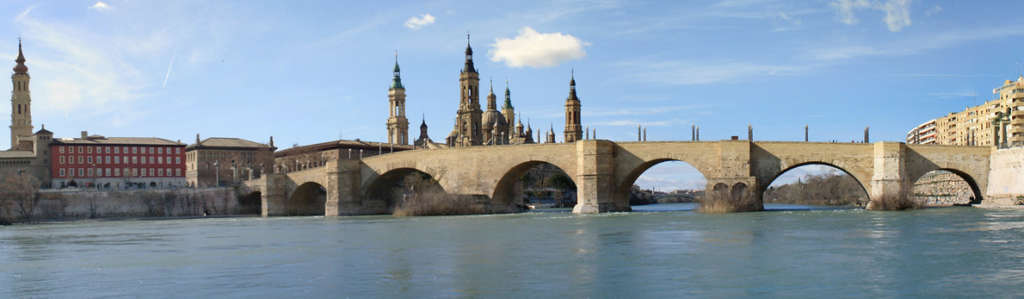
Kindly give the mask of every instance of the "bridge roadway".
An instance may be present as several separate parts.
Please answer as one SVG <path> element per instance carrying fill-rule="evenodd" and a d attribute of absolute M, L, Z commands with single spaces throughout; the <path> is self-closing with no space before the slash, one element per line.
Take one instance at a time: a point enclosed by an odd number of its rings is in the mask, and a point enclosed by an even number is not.
<path fill-rule="evenodd" d="M 729 206 L 729 211 L 763 210 L 762 194 L 772 181 L 787 170 L 809 164 L 824 164 L 843 170 L 858 181 L 870 198 L 869 209 L 887 209 L 886 201 L 906 201 L 914 181 L 932 170 L 947 170 L 957 174 L 969 183 L 977 202 L 983 199 L 988 182 L 990 147 L 976 147 L 929 145 L 910 145 L 892 142 L 862 143 L 767 142 L 736 141 L 684 142 L 616 142 L 604 140 L 583 140 L 575 143 L 486 146 L 447 149 L 406 151 L 358 159 L 344 159 L 344 154 L 337 150 L 322 152 L 322 166 L 278 174 L 269 174 L 245 184 L 254 192 L 261 192 L 263 216 L 311 214 L 334 215 L 388 214 L 394 206 L 394 199 L 377 198 L 369 193 L 395 187 L 403 177 L 413 173 L 429 176 L 448 194 L 475 198 L 480 202 L 496 206 L 521 204 L 520 178 L 533 166 L 544 163 L 556 166 L 569 175 L 577 186 L 577 202 L 573 213 L 591 213 L 630 211 L 629 190 L 639 176 L 651 166 L 666 161 L 683 161 L 695 167 L 706 179 L 709 197 Z"/>

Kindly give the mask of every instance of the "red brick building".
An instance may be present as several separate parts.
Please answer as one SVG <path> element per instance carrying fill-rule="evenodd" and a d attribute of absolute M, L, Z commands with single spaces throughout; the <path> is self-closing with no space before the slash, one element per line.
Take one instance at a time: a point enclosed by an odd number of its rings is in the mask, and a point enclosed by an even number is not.
<path fill-rule="evenodd" d="M 185 144 L 160 138 L 108 137 L 97 135 L 88 136 L 83 130 L 81 138 L 68 138 L 54 139 L 50 144 L 52 187 L 57 188 L 82 187 L 109 189 L 171 188 L 185 186 Z"/>

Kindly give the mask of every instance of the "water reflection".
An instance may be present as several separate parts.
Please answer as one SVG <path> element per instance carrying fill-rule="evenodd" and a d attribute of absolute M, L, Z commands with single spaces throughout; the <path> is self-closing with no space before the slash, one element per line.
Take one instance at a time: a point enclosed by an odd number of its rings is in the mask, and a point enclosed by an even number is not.
<path fill-rule="evenodd" d="M 740 296 L 805 297 L 839 293 L 854 297 L 939 296 L 1006 297 L 1024 286 L 1024 249 L 1024 211 L 999 211 L 965 208 L 894 212 L 854 210 L 785 209 L 778 211 L 706 216 L 692 211 L 692 205 L 644 206 L 643 212 L 577 216 L 566 212 L 461 217 L 310 217 L 81 222 L 0 228 L 0 263 L 5 269 L 0 278 L 0 297 L 70 297 L 87 296 L 180 297 L 255 296 L 266 297 L 531 297 L 541 293 L 546 297 L 736 297 Z"/>

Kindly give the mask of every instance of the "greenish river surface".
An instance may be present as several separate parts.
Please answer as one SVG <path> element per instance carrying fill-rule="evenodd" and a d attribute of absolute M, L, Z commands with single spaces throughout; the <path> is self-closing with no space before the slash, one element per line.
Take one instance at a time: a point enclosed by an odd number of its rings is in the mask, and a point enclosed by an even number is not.
<path fill-rule="evenodd" d="M 0 298 L 51 297 L 146 297 L 207 298 L 230 297 L 447 297 L 570 298 L 783 297 L 1016 297 L 1024 294 L 1024 210 L 995 210 L 975 208 L 930 209 L 904 212 L 878 212 L 855 209 L 811 209 L 799 206 L 768 205 L 773 211 L 719 215 L 697 214 L 688 203 L 634 207 L 640 212 L 577 216 L 564 211 L 500 215 L 396 218 L 383 216 L 180 219 L 160 220 L 77 221 L 0 227 Z"/>

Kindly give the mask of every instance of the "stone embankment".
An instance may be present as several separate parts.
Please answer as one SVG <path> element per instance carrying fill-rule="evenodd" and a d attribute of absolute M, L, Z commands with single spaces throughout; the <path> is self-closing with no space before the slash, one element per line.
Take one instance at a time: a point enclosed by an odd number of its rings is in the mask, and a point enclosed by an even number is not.
<path fill-rule="evenodd" d="M 73 191 L 41 190 L 39 199 L 34 206 L 22 207 L 16 202 L 8 201 L 4 207 L 0 207 L 0 218 L 18 221 L 61 220 L 125 217 L 180 217 L 253 214 L 258 216 L 260 204 L 259 198 L 251 199 L 244 198 L 240 200 L 234 188 L 207 188 L 203 189 L 183 189 L 116 191 L 79 190 Z"/>
<path fill-rule="evenodd" d="M 990 169 L 987 192 L 985 199 L 980 206 L 983 207 L 1024 207 L 1024 147 L 1018 147 L 1014 148 L 997 150 L 992 153 L 990 160 Z"/>

